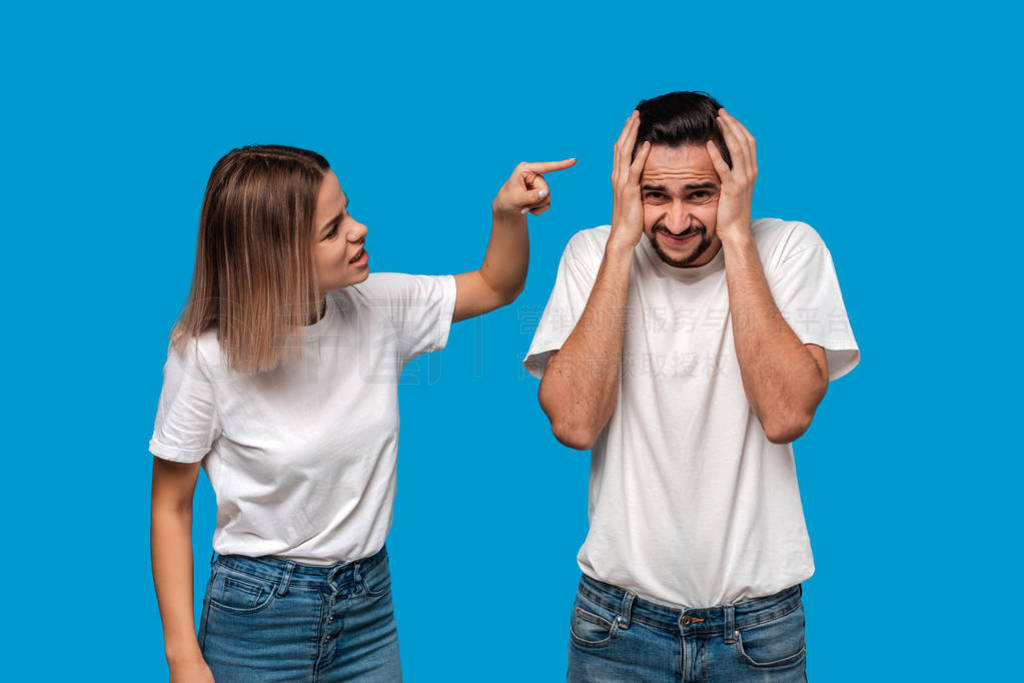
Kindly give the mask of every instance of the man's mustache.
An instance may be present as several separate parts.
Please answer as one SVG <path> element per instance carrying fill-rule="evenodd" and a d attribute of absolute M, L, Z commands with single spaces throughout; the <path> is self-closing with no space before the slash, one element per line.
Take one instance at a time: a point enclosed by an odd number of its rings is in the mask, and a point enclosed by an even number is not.
<path fill-rule="evenodd" d="M 653 226 L 652 233 L 657 232 L 663 232 L 674 237 L 685 236 L 695 232 L 706 233 L 706 227 L 701 225 L 691 226 L 681 233 L 676 234 L 669 231 L 664 224 L 658 223 Z"/>

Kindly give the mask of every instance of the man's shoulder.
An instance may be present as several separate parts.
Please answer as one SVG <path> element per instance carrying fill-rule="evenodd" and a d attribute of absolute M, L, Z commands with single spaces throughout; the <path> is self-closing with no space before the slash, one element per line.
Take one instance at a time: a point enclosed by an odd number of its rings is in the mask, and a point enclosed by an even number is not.
<path fill-rule="evenodd" d="M 577 262 L 598 264 L 601 260 L 610 234 L 610 225 L 604 225 L 580 230 L 571 236 L 563 252 L 563 259 L 567 258 Z"/>
<path fill-rule="evenodd" d="M 794 253 L 808 247 L 819 246 L 824 246 L 824 242 L 815 230 L 805 222 L 780 219 L 776 218 L 762 218 L 752 221 L 751 230 L 759 251 L 763 258 L 780 257 Z"/>
<path fill-rule="evenodd" d="M 576 232 L 569 240 L 567 248 L 586 250 L 591 250 L 595 248 L 602 250 L 605 248 L 610 235 L 611 225 L 603 225 L 594 227 L 583 229 Z"/>

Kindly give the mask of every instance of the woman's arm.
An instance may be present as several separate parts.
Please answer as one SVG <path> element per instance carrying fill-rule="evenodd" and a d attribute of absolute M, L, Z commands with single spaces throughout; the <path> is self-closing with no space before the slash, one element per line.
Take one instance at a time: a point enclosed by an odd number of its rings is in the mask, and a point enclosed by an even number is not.
<path fill-rule="evenodd" d="M 164 633 L 166 655 L 172 681 L 213 681 L 213 676 L 202 657 L 196 637 L 193 607 L 193 562 L 191 536 L 192 526 L 192 504 L 200 463 L 175 463 L 154 457 L 151 503 L 151 552 L 153 576 Z"/>
<path fill-rule="evenodd" d="M 526 211 L 538 216 L 549 208 L 551 201 L 549 188 L 542 174 L 571 167 L 576 159 L 568 159 L 562 162 L 520 163 L 500 190 L 492 205 L 493 217 L 491 236 L 482 266 L 477 270 L 456 275 L 456 299 L 453 317 L 455 322 L 483 314 L 513 302 L 524 286 L 528 267 L 529 246 Z"/>

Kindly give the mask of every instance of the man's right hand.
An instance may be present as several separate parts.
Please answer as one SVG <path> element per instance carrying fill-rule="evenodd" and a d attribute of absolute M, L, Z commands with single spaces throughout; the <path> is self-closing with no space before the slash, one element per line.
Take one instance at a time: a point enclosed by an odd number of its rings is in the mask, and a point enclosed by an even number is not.
<path fill-rule="evenodd" d="M 632 151 L 635 145 L 639 123 L 639 113 L 634 111 L 626 123 L 614 148 L 612 179 L 614 201 L 611 232 L 608 245 L 623 247 L 631 251 L 638 243 L 643 232 L 644 217 L 640 181 L 641 175 L 651 147 L 646 140 L 637 152 L 635 159 L 631 159 Z"/>

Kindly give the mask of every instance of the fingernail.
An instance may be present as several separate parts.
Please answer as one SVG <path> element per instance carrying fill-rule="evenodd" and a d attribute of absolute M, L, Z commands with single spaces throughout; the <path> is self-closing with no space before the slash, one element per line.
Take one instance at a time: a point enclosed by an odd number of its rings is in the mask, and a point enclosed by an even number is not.
<path fill-rule="evenodd" d="M 528 208 L 524 208 L 521 210 L 521 214 L 526 214 L 528 212 Z"/>
<path fill-rule="evenodd" d="M 546 196 L 547 195 L 547 191 L 543 189 L 542 188 L 539 192 L 539 196 L 542 198 Z"/>

